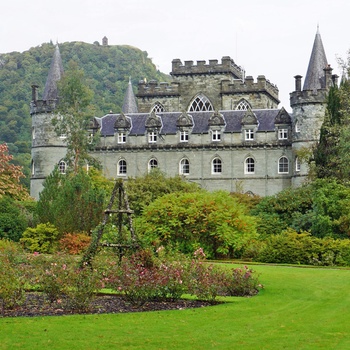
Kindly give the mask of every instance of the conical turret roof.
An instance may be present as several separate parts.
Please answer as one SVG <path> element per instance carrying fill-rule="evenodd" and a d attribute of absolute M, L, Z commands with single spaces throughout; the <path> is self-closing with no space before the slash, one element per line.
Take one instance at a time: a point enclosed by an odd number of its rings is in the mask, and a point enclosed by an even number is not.
<path fill-rule="evenodd" d="M 132 86 L 131 79 L 129 79 L 129 81 L 128 86 L 126 91 L 122 108 L 123 113 L 125 114 L 134 113 L 138 113 L 138 110 L 135 97 Z"/>
<path fill-rule="evenodd" d="M 305 79 L 304 84 L 303 90 L 315 90 L 325 88 L 325 74 L 324 70 L 328 64 L 320 33 L 318 29 L 315 38 L 311 55 L 308 68 Z"/>
<path fill-rule="evenodd" d="M 62 61 L 58 45 L 57 43 L 55 50 L 54 55 L 52 59 L 50 68 L 45 86 L 43 97 L 43 100 L 53 100 L 58 98 L 57 82 L 60 80 L 63 74 L 63 68 Z"/>

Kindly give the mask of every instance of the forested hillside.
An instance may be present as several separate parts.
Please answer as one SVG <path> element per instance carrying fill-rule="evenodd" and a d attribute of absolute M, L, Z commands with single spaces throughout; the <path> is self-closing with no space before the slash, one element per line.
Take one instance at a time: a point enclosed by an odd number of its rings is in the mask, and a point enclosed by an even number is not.
<path fill-rule="evenodd" d="M 55 46 L 53 43 L 45 43 L 22 53 L 16 52 L 0 54 L 0 143 L 6 142 L 12 155 L 15 163 L 24 166 L 24 172 L 27 176 L 24 182 L 28 187 L 29 181 L 29 173 L 31 138 L 31 119 L 30 115 L 31 85 L 35 84 L 39 86 L 39 99 L 43 92 Z M 85 73 L 87 84 L 94 92 L 93 104 L 96 108 L 95 115 L 102 116 L 110 111 L 119 112 L 122 105 L 125 91 L 130 77 L 135 88 L 140 79 L 155 79 L 161 81 L 169 81 L 169 76 L 158 71 L 146 52 L 130 46 L 102 46 L 97 43 L 91 44 L 80 42 L 68 42 L 59 45 L 64 68 L 67 67 L 69 61 L 74 60 Z"/>

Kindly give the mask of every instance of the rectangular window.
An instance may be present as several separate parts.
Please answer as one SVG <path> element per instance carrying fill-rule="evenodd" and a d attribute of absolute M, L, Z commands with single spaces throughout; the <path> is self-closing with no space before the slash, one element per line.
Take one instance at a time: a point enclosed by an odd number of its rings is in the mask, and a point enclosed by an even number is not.
<path fill-rule="evenodd" d="M 295 168 L 296 172 L 300 172 L 301 168 L 301 165 L 299 160 L 298 157 L 295 159 Z"/>
<path fill-rule="evenodd" d="M 118 144 L 126 143 L 126 134 L 124 132 L 120 132 L 119 134 L 118 132 Z"/>
<path fill-rule="evenodd" d="M 279 129 L 278 132 L 278 139 L 281 140 L 287 140 L 288 138 L 288 129 Z"/>
<path fill-rule="evenodd" d="M 245 140 L 248 141 L 254 140 L 254 130 L 250 129 L 246 129 L 245 132 Z"/>
<path fill-rule="evenodd" d="M 219 130 L 212 130 L 212 141 L 221 141 L 221 134 Z"/>
<path fill-rule="evenodd" d="M 189 138 L 189 134 L 188 131 L 180 131 L 180 142 L 188 142 Z"/>
<path fill-rule="evenodd" d="M 156 143 L 157 141 L 157 133 L 155 132 L 149 132 L 148 137 L 148 142 L 151 143 Z"/>

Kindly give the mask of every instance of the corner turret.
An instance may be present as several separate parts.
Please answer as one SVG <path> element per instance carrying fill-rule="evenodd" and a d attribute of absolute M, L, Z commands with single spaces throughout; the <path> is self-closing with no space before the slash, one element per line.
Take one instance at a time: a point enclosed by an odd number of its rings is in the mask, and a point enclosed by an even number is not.
<path fill-rule="evenodd" d="M 298 187 L 306 178 L 309 170 L 307 164 L 300 164 L 298 157 L 300 150 L 311 149 L 319 139 L 320 131 L 324 118 L 326 106 L 326 98 L 329 91 L 330 87 L 337 83 L 337 76 L 332 74 L 332 69 L 328 63 L 319 30 L 317 29 L 303 87 L 301 90 L 302 82 L 302 76 L 298 75 L 295 76 L 295 91 L 290 94 L 290 102 L 293 112 L 293 151 L 295 159 L 295 164 L 293 184 Z"/>

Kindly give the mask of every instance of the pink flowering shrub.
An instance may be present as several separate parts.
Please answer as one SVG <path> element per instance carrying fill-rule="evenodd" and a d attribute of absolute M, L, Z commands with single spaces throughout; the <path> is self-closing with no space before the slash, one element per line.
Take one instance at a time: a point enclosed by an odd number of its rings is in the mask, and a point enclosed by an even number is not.
<path fill-rule="evenodd" d="M 124 257 L 120 265 L 116 263 L 111 264 L 112 268 L 107 272 L 105 281 L 108 286 L 122 295 L 126 300 L 135 305 L 141 305 L 150 300 L 178 299 L 185 293 L 193 295 L 199 299 L 214 302 L 218 296 L 248 296 L 256 294 L 261 287 L 255 274 L 252 270 L 246 267 L 229 270 L 219 265 L 209 264 L 202 260 L 205 256 L 204 251 L 200 248 L 194 252 L 194 259 L 190 260 L 183 258 L 180 260 L 167 260 L 163 257 L 157 258 L 148 253 L 142 251 L 135 254 L 130 257 Z"/>
<path fill-rule="evenodd" d="M 40 289 L 46 294 L 50 302 L 55 302 L 59 301 L 64 309 L 79 310 L 87 310 L 94 296 L 96 291 L 102 287 L 101 279 L 97 271 L 89 268 L 81 268 L 77 267 L 77 263 L 68 256 L 60 257 L 57 254 L 56 259 L 50 262 L 45 265 L 39 282 Z"/>
<path fill-rule="evenodd" d="M 124 257 L 119 265 L 114 264 L 114 270 L 109 272 L 108 281 L 108 285 L 117 292 L 121 293 L 126 300 L 135 305 L 141 305 L 150 300 L 173 299 L 179 299 L 185 290 L 185 285 L 184 281 L 185 275 L 185 270 L 182 264 L 178 262 L 160 262 L 143 250 L 129 257 Z"/>

